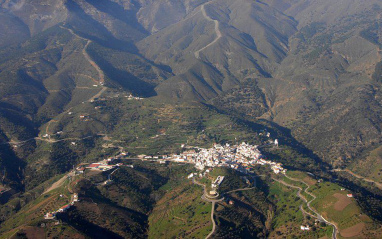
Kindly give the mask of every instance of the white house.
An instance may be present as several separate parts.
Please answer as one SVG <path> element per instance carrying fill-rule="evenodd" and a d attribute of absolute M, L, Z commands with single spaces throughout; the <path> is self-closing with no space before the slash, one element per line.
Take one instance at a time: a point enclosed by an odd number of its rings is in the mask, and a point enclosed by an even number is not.
<path fill-rule="evenodd" d="M 309 231 L 310 230 L 309 226 L 305 226 L 301 225 L 301 230 L 305 231 Z"/>

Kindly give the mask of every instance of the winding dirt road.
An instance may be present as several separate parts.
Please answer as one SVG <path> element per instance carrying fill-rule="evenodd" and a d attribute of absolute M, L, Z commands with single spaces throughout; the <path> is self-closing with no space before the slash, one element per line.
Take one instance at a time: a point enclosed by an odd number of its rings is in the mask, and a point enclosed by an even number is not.
<path fill-rule="evenodd" d="M 66 179 L 75 175 L 73 171 L 70 172 L 62 177 L 62 178 L 52 184 L 51 187 L 50 187 L 46 190 L 44 190 L 46 191 L 42 193 L 45 194 L 61 186 L 65 183 Z"/>
<path fill-rule="evenodd" d="M 87 50 L 88 46 L 92 43 L 92 41 L 88 39 L 82 37 L 77 34 L 71 29 L 61 26 L 60 26 L 61 28 L 66 30 L 68 31 L 77 38 L 87 41 L 87 42 L 82 51 L 82 53 L 87 61 L 95 68 L 98 74 L 99 78 L 99 82 L 95 81 L 94 80 L 91 76 L 90 78 L 91 80 L 96 83 L 101 83 L 103 84 L 105 80 L 105 76 L 104 73 L 95 61 L 88 55 Z M 103 86 L 103 88 L 107 88 L 105 87 Z"/>
<path fill-rule="evenodd" d="M 220 24 L 218 20 L 215 20 L 209 17 L 207 13 L 206 14 L 205 5 L 211 4 L 210 3 L 212 2 L 207 2 L 201 6 L 201 11 L 205 19 L 209 21 L 214 22 L 215 26 L 215 30 L 216 38 L 210 43 L 197 51 L 194 52 L 195 57 L 198 59 L 200 59 L 200 52 L 215 44 L 222 36 L 222 34 L 220 30 Z"/>
<path fill-rule="evenodd" d="M 359 179 L 361 179 L 365 181 L 366 182 L 372 183 L 376 185 L 378 188 L 382 190 L 382 183 L 377 182 L 373 180 L 362 176 L 353 172 L 348 169 L 335 169 L 330 171 L 335 172 L 346 172 Z"/>
<path fill-rule="evenodd" d="M 87 39 L 87 42 L 84 48 L 83 49 L 83 54 L 87 61 L 95 68 L 98 73 L 99 77 L 99 82 L 103 84 L 105 80 L 104 73 L 100 68 L 91 58 L 88 54 L 87 51 L 88 46 L 92 43 L 92 41 Z M 79 37 L 78 35 L 74 34 L 75 36 Z"/>
<path fill-rule="evenodd" d="M 105 81 L 105 77 L 104 73 L 94 60 L 93 61 L 89 55 L 88 56 L 87 50 L 88 46 L 93 42 L 91 40 L 84 38 L 78 35 L 71 29 L 61 26 L 60 25 L 61 28 L 66 30 L 70 32 L 71 34 L 77 38 L 87 41 L 87 42 L 83 49 L 82 48 L 82 53 L 85 58 L 96 70 L 98 74 L 99 80 L 100 81 L 97 81 L 93 78 L 89 76 L 85 76 L 88 78 L 93 82 L 91 83 L 99 83 L 102 87 L 102 88 L 98 93 L 87 100 L 89 102 L 101 96 L 107 89 L 107 87 L 103 86 L 103 85 Z M 49 135 L 49 141 L 50 139 L 50 135 L 49 128 L 52 122 L 58 122 L 57 120 L 53 119 L 47 123 L 47 125 L 45 131 L 45 133 Z M 60 114 L 61 115 L 68 114 L 66 113 L 70 112 L 73 107 L 71 107 L 65 111 Z"/>

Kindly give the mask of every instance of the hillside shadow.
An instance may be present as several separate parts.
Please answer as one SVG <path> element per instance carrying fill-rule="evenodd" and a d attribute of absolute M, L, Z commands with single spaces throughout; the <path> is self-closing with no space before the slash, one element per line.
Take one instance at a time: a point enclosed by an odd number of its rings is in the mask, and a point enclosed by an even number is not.
<path fill-rule="evenodd" d="M 16 189 L 18 191 L 24 191 L 25 187 L 26 186 L 22 184 L 23 178 L 23 172 L 26 166 L 26 162 L 19 158 L 10 147 L 10 145 L 6 144 L 2 144 L 1 140 L 0 143 L 0 161 L 1 173 L 8 177 L 4 181 L 4 178 L 3 178 L 1 182 L 6 185 L 10 186 L 12 189 Z"/>
<path fill-rule="evenodd" d="M 283 136 L 290 140 L 286 142 L 289 144 L 288 145 L 307 156 L 315 160 L 322 167 L 324 167 L 321 169 L 331 169 L 331 165 L 324 161 L 317 155 L 303 144 L 293 137 L 291 130 L 291 129 L 281 126 L 274 122 L 266 120 L 259 120 L 260 122 L 264 122 L 264 124 L 267 124 L 271 126 L 271 128 L 269 128 L 269 132 L 275 137 L 273 138 L 278 138 L 279 136 L 283 137 Z M 277 131 L 276 131 L 272 129 L 277 129 Z M 282 135 L 279 135 L 281 131 Z"/>
<path fill-rule="evenodd" d="M 136 15 L 137 13 L 133 8 L 126 10 L 121 6 L 118 3 L 111 1 L 89 0 L 85 1 L 92 5 L 93 5 L 96 9 L 109 15 L 133 27 L 140 32 L 145 35 L 149 35 L 149 34 L 137 20 Z M 135 1 L 134 5 L 138 3 L 136 2 Z"/>
<path fill-rule="evenodd" d="M 85 234 L 87 237 L 92 238 L 103 239 L 105 238 L 122 239 L 123 237 L 107 229 L 101 227 L 84 219 L 81 215 L 70 215 L 70 216 L 65 213 L 66 214 L 58 214 L 57 218 L 68 224 L 80 232 Z"/>
<path fill-rule="evenodd" d="M 127 71 L 121 70 L 115 67 L 110 63 L 101 57 L 96 56 L 93 51 L 89 51 L 89 54 L 99 66 L 103 71 L 107 77 L 115 83 L 121 87 L 130 91 L 135 95 L 146 97 L 151 97 L 157 95 L 154 89 L 155 85 L 146 82 L 140 79 Z"/>
<path fill-rule="evenodd" d="M 319 157 L 311 150 L 303 145 L 303 144 L 293 137 L 290 129 L 281 126 L 273 122 L 263 119 L 258 120 L 255 122 L 247 119 L 239 115 L 234 115 L 229 112 L 227 112 L 207 103 L 202 103 L 207 107 L 212 110 L 216 111 L 218 113 L 228 115 L 232 118 L 232 120 L 238 124 L 250 129 L 255 132 L 259 132 L 265 130 L 270 133 L 273 139 L 277 138 L 281 144 L 285 145 L 297 151 L 302 156 L 312 159 L 318 165 L 309 165 L 309 167 L 305 167 L 304 164 L 295 164 L 285 165 L 289 169 L 296 169 L 304 171 L 311 170 L 318 172 L 326 171 L 332 168 L 327 162 L 325 162 Z M 267 156 L 273 159 L 279 160 L 281 159 L 280 155 L 269 152 L 265 152 Z"/>
<path fill-rule="evenodd" d="M 71 0 L 67 0 L 65 4 L 71 13 L 66 24 L 68 27 L 72 29 L 80 36 L 93 41 L 101 45 L 111 49 L 128 52 L 136 54 L 138 53 L 138 50 L 134 44 L 130 41 L 123 41 L 116 38 L 111 33 L 107 28 L 87 14 L 86 14 L 78 4 Z"/>

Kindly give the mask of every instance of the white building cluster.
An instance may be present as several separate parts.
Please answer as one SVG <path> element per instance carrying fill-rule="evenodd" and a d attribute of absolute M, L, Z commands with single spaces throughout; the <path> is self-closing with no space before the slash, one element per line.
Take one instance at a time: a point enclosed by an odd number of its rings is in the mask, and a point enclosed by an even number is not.
<path fill-rule="evenodd" d="M 137 97 L 132 95 L 131 93 L 129 96 L 124 96 L 127 98 L 129 99 L 127 100 L 141 100 L 145 98 L 143 98 Z"/>
<path fill-rule="evenodd" d="M 83 173 L 85 169 L 94 170 L 104 171 L 108 171 L 116 168 L 124 164 L 121 163 L 113 164 L 114 160 L 122 159 L 126 157 L 129 154 L 126 152 L 122 151 L 116 156 L 101 160 L 101 161 L 94 163 L 90 163 L 92 164 L 78 166 L 76 169 L 77 173 Z M 132 165 L 128 165 L 128 167 L 133 167 Z"/>
<path fill-rule="evenodd" d="M 259 159 L 256 163 L 262 165 L 270 165 L 271 168 L 275 174 L 284 173 L 284 174 L 286 173 L 286 169 L 283 168 L 281 163 L 271 162 L 273 161 L 263 159 Z"/>
<path fill-rule="evenodd" d="M 195 147 L 193 150 L 186 151 L 179 155 L 173 155 L 170 159 L 171 161 L 193 163 L 197 169 L 202 170 L 206 167 L 229 167 L 243 172 L 247 172 L 250 169 L 249 166 L 258 164 L 263 165 L 270 165 L 271 168 L 276 174 L 281 173 L 285 173 L 285 170 L 280 163 L 273 162 L 269 160 L 264 159 L 264 157 L 259 150 L 257 145 L 251 145 L 244 142 L 240 144 L 232 146 L 228 144 L 224 145 L 216 144 L 211 148 L 208 149 Z"/>

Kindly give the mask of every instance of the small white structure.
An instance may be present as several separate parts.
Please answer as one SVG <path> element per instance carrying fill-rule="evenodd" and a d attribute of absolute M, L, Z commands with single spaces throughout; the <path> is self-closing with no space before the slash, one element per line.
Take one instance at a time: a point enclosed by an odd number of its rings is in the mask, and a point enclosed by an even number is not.
<path fill-rule="evenodd" d="M 310 230 L 309 226 L 305 226 L 301 225 L 301 230 L 305 231 L 309 231 Z"/>
<path fill-rule="evenodd" d="M 219 185 L 220 187 L 220 185 L 223 181 L 225 177 L 226 176 L 218 176 L 214 182 L 213 182 L 211 186 L 213 187 L 211 188 L 217 188 Z"/>
<path fill-rule="evenodd" d="M 184 162 L 185 160 L 185 159 L 181 157 L 177 157 L 173 159 L 173 161 L 178 162 Z"/>
<path fill-rule="evenodd" d="M 103 185 L 108 185 L 112 183 L 112 180 L 105 180 L 107 181 L 103 182 Z"/>
<path fill-rule="evenodd" d="M 189 174 L 187 178 L 189 179 L 193 177 L 194 175 L 192 172 L 190 175 Z"/>
<path fill-rule="evenodd" d="M 276 146 L 280 145 L 279 144 L 278 139 L 275 139 L 274 144 Z"/>
<path fill-rule="evenodd" d="M 211 195 L 216 196 L 217 194 L 218 193 L 214 190 L 212 190 L 208 193 Z"/>
<path fill-rule="evenodd" d="M 49 212 L 44 215 L 44 219 L 48 220 L 52 220 L 55 219 L 56 215 L 56 212 Z"/>
<path fill-rule="evenodd" d="M 79 200 L 78 195 L 77 193 L 74 193 L 73 198 L 73 203 L 76 202 L 80 201 Z"/>
<path fill-rule="evenodd" d="M 275 174 L 279 174 L 280 173 L 280 169 L 278 167 L 274 166 L 272 166 L 272 170 L 273 170 Z"/>

